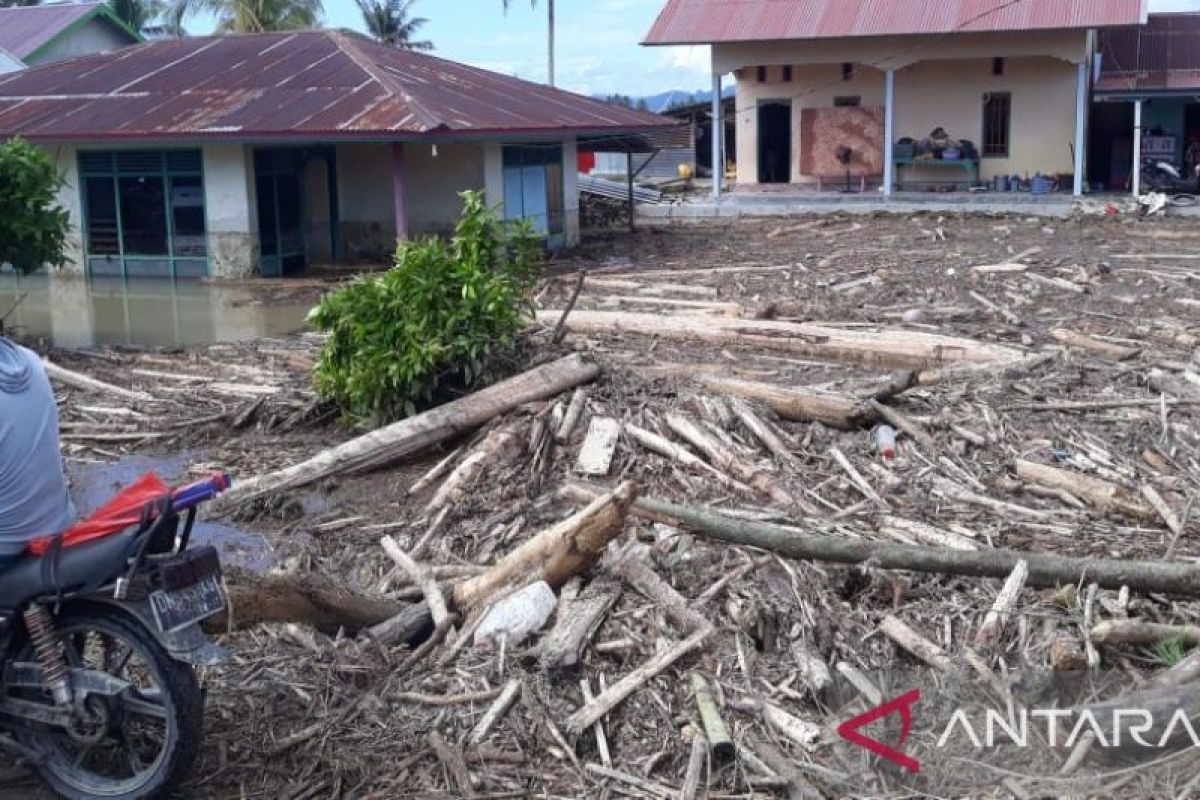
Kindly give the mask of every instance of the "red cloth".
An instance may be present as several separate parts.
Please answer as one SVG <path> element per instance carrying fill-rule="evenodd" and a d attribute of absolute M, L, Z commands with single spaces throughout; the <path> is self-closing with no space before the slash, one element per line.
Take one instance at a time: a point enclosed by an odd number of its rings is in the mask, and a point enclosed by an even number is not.
<path fill-rule="evenodd" d="M 154 472 L 147 472 L 86 518 L 64 532 L 63 547 L 70 547 L 109 536 L 136 525 L 141 521 L 145 505 L 170 494 L 171 490 Z M 47 551 L 55 537 L 45 537 L 29 541 L 26 551 L 38 557 Z"/>

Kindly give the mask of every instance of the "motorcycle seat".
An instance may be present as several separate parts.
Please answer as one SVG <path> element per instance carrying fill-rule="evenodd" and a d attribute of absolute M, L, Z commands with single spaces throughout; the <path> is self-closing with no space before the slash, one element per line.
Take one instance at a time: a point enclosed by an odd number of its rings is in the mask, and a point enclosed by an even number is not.
<path fill-rule="evenodd" d="M 65 593 L 93 583 L 102 584 L 118 576 L 125 568 L 131 542 L 138 532 L 135 528 L 124 532 L 61 550 L 57 553 L 40 556 L 27 556 L 0 573 L 0 610 L 12 611 L 36 597 L 61 591 Z M 47 585 L 44 573 L 45 560 L 50 558 L 58 559 L 56 585 Z"/>

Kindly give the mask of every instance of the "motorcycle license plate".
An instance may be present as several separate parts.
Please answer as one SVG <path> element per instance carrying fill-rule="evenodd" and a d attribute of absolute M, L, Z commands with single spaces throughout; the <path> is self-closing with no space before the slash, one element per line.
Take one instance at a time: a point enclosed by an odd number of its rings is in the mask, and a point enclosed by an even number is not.
<path fill-rule="evenodd" d="M 169 591 L 161 590 L 152 592 L 149 598 L 151 608 L 156 622 L 162 632 L 170 633 L 201 621 L 223 610 L 226 604 L 218 574 L 210 574 L 191 586 Z"/>

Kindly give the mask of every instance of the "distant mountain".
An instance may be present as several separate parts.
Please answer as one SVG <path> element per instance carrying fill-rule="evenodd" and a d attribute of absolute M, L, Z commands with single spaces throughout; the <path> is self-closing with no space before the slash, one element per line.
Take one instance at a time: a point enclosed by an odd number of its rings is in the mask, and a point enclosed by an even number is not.
<path fill-rule="evenodd" d="M 608 100 L 618 100 L 634 107 L 644 107 L 653 112 L 660 113 L 676 106 L 710 102 L 712 97 L 711 90 L 686 91 L 682 90 L 673 90 L 648 96 L 638 97 L 632 97 L 620 95 L 596 95 L 597 99 Z M 735 86 L 724 87 L 723 94 L 726 98 L 735 96 Z"/>

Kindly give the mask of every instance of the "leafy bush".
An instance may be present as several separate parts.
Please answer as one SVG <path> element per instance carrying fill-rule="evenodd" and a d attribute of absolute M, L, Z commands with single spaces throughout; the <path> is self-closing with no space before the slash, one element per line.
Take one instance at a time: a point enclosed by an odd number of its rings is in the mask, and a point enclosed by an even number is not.
<path fill-rule="evenodd" d="M 19 273 L 31 273 L 47 265 L 60 266 L 65 263 L 65 239 L 69 222 L 69 213 L 57 206 L 56 193 L 64 182 L 51 159 L 45 152 L 20 139 L 0 142 L 0 264 L 10 263 Z"/>
<path fill-rule="evenodd" d="M 468 388 L 484 378 L 490 356 L 510 343 L 527 322 L 531 306 L 529 296 L 541 259 L 539 241 L 525 222 L 506 227 L 478 192 L 463 192 L 463 213 L 450 240 L 424 239 L 401 243 L 396 252 L 395 267 L 379 276 L 365 277 L 326 296 L 310 315 L 312 325 L 331 334 L 320 355 L 313 377 L 318 393 L 340 406 L 346 418 L 358 424 L 379 424 L 412 414 L 451 390 Z"/>

